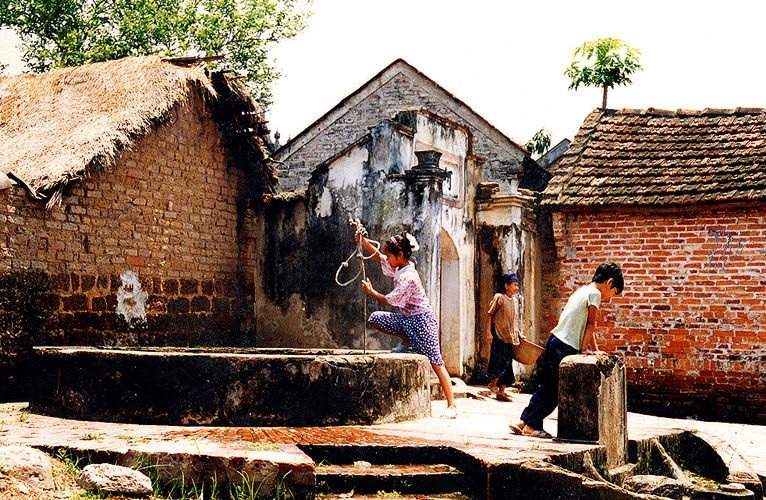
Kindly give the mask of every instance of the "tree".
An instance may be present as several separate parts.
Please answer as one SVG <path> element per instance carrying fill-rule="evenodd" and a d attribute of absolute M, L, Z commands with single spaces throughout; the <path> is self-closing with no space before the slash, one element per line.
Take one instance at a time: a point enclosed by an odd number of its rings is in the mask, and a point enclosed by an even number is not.
<path fill-rule="evenodd" d="M 564 72 L 572 81 L 569 89 L 577 89 L 579 85 L 603 87 L 602 109 L 607 107 L 607 91 L 617 85 L 626 85 L 632 83 L 630 76 L 635 72 L 643 69 L 639 62 L 640 50 L 629 47 L 623 40 L 612 38 L 604 38 L 593 41 L 586 42 L 575 50 L 571 66 Z"/>
<path fill-rule="evenodd" d="M 542 155 L 546 153 L 550 147 L 551 141 L 551 132 L 546 128 L 544 127 L 534 134 L 534 135 L 525 145 L 525 147 L 530 153 L 535 154 Z"/>
<path fill-rule="evenodd" d="M 140 55 L 159 54 L 167 56 L 199 55 L 203 56 L 224 55 L 224 61 L 211 63 L 215 68 L 233 70 L 253 91 L 256 96 L 267 102 L 270 98 L 270 85 L 279 76 L 268 57 L 268 52 L 276 42 L 294 37 L 303 29 L 309 13 L 304 8 L 310 0 L 0 0 L 0 27 L 14 28 L 22 41 L 22 58 L 32 71 L 46 71 L 51 69 Z"/>

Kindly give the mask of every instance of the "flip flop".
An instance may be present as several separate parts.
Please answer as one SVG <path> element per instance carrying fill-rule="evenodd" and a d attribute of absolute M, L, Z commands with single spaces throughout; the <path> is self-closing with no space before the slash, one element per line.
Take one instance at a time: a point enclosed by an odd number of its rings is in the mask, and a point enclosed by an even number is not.
<path fill-rule="evenodd" d="M 515 434 L 517 435 L 521 435 L 523 432 L 521 428 L 515 424 L 511 423 L 509 425 L 510 430 Z"/>
<path fill-rule="evenodd" d="M 445 412 L 439 415 L 440 418 L 455 419 L 458 415 L 458 411 L 456 407 L 448 407 Z"/>
<path fill-rule="evenodd" d="M 524 433 L 525 436 L 535 437 L 542 438 L 552 438 L 552 435 L 542 429 L 538 430 L 534 430 L 533 432 L 529 433 Z"/>
<path fill-rule="evenodd" d="M 391 350 L 392 353 L 411 353 L 415 351 L 411 347 L 400 344 L 400 345 L 396 347 Z"/>

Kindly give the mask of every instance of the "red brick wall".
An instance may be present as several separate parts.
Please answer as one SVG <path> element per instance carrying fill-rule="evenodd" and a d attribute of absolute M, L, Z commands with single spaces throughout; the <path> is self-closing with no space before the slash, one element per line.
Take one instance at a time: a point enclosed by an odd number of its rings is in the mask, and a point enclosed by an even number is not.
<path fill-rule="evenodd" d="M 61 205 L 47 212 L 43 202 L 29 199 L 20 187 L 0 191 L 0 270 L 40 269 L 49 275 L 52 288 L 51 313 L 44 343 L 58 344 L 227 345 L 233 342 L 230 334 L 251 328 L 246 317 L 252 309 L 254 264 L 246 252 L 252 248 L 252 222 L 237 211 L 243 173 L 226 165 L 226 152 L 221 143 L 221 135 L 198 96 L 175 110 L 167 125 L 162 126 L 119 154 L 115 165 L 71 185 Z M 131 329 L 115 311 L 122 273 L 134 271 L 148 295 L 146 303 L 147 324 Z"/>
<path fill-rule="evenodd" d="M 631 410 L 649 413 L 766 424 L 766 228 L 766 209 L 694 207 L 686 210 L 654 210 L 553 214 L 553 227 L 560 274 L 548 284 L 560 291 L 560 297 L 549 304 L 546 316 L 546 331 L 550 331 L 570 294 L 578 287 L 589 282 L 598 263 L 611 260 L 621 264 L 625 275 L 625 289 L 622 295 L 603 305 L 597 331 L 600 347 L 624 361 L 628 370 L 628 401 Z"/>

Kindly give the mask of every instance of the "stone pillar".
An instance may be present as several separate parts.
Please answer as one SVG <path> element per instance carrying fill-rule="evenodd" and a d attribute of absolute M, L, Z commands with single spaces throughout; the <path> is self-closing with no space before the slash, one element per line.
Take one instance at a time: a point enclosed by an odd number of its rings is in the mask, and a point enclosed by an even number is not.
<path fill-rule="evenodd" d="M 626 375 L 625 366 L 614 356 L 576 355 L 566 357 L 560 364 L 558 422 L 558 438 L 564 440 L 594 442 L 606 447 L 608 465 L 610 469 L 626 463 L 628 445 L 627 426 Z"/>
<path fill-rule="evenodd" d="M 425 291 L 432 302 L 432 307 L 437 316 L 439 309 L 439 287 L 441 252 L 442 206 L 442 184 L 451 174 L 438 166 L 441 153 L 436 151 L 420 151 L 415 153 L 418 159 L 418 164 L 404 172 L 403 176 L 407 187 L 406 192 L 407 199 L 405 209 L 411 214 L 412 228 L 411 232 L 417 239 L 421 249 L 415 254 L 417 263 L 416 267 L 421 277 Z"/>

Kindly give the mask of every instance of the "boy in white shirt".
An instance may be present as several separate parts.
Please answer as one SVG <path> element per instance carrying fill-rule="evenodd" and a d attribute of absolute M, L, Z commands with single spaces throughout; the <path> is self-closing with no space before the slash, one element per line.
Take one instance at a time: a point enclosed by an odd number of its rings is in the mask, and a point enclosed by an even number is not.
<path fill-rule="evenodd" d="M 543 429 L 543 419 L 551 414 L 558 404 L 559 365 L 564 357 L 582 352 L 583 348 L 588 347 L 595 354 L 606 354 L 599 350 L 595 335 L 596 320 L 599 313 L 600 303 L 609 301 L 613 296 L 621 293 L 624 287 L 624 278 L 620 266 L 612 261 L 598 266 L 591 283 L 580 288 L 572 294 L 560 316 L 558 324 L 553 330 L 546 345 L 544 362 L 540 375 L 540 384 L 521 416 L 521 421 L 517 424 L 509 424 L 514 433 L 546 438 L 553 437 Z"/>

